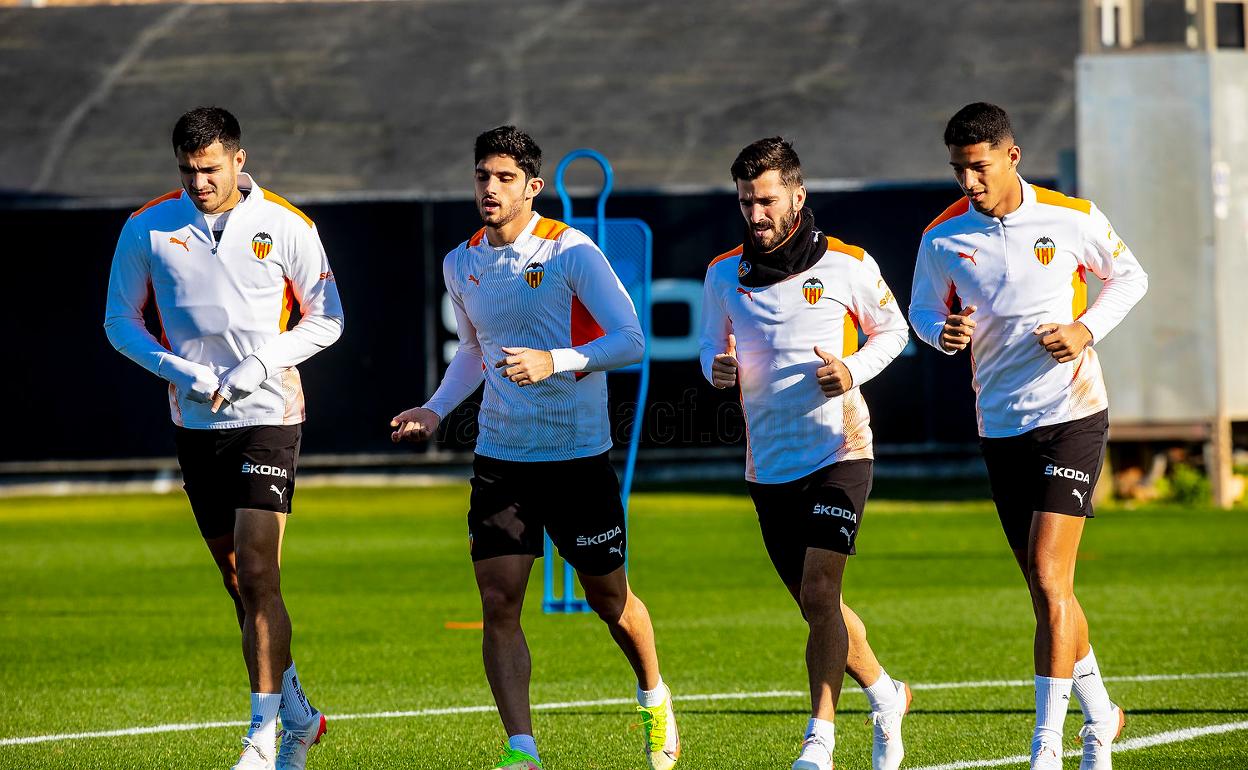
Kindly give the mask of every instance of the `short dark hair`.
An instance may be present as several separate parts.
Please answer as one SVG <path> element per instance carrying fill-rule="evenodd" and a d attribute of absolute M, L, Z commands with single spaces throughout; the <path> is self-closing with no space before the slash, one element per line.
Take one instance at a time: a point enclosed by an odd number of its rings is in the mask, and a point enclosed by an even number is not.
<path fill-rule="evenodd" d="M 944 142 L 946 146 L 962 147 L 987 142 L 991 147 L 996 147 L 1004 141 L 1014 141 L 1014 132 L 1008 114 L 999 106 L 983 102 L 977 102 L 963 106 L 949 121 L 944 132 Z"/>
<path fill-rule="evenodd" d="M 241 128 L 237 119 L 229 112 L 223 108 L 211 106 L 202 106 L 191 110 L 181 116 L 175 125 L 172 135 L 172 143 L 175 150 L 190 154 L 205 148 L 219 140 L 226 152 L 232 154 L 239 150 L 241 138 Z"/>
<path fill-rule="evenodd" d="M 527 179 L 539 176 L 542 162 L 542 151 L 530 135 L 513 125 L 503 125 L 484 132 L 476 138 L 474 146 L 474 164 L 491 155 L 503 155 L 511 157 L 520 169 L 524 171 Z"/>
<path fill-rule="evenodd" d="M 731 166 L 732 180 L 754 180 L 770 169 L 779 171 L 782 182 L 788 188 L 800 186 L 803 182 L 800 160 L 791 143 L 779 136 L 775 136 L 758 140 L 743 148 Z"/>

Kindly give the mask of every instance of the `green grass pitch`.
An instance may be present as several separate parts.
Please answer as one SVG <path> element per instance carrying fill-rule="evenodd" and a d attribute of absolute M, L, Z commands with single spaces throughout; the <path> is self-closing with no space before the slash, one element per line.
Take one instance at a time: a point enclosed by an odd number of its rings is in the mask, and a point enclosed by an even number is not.
<path fill-rule="evenodd" d="M 231 608 L 181 494 L 0 500 L 0 768 L 228 768 L 236 758 L 241 726 L 205 727 L 184 731 L 15 745 L 2 739 L 159 725 L 246 720 L 248 689 Z M 310 768 L 490 768 L 505 737 L 493 712 L 334 720 L 335 715 L 490 705 L 480 659 L 480 631 L 445 627 L 481 618 L 466 548 L 467 485 L 425 489 L 306 489 L 300 492 L 286 541 L 283 582 L 295 629 L 294 652 L 311 699 L 331 717 L 329 735 L 311 754 Z M 804 690 L 804 625 L 765 557 L 749 500 L 736 483 L 721 494 L 652 491 L 634 495 L 630 539 L 632 582 L 654 617 L 664 675 L 674 691 L 685 746 L 680 769 L 788 768 L 808 715 L 805 696 L 680 699 L 684 696 Z M 1085 534 L 1077 583 L 1107 677 L 1240 672 L 1236 677 L 1110 682 L 1110 694 L 1129 711 L 1125 739 L 1248 720 L 1248 516 L 1201 508 L 1104 509 Z M 1030 679 L 1032 622 L 1027 595 L 988 503 L 875 501 L 868 505 L 857 555 L 847 570 L 846 599 L 863 616 L 880 659 L 894 676 L 918 684 Z M 1023 754 L 1028 746 L 1033 718 L 1030 686 L 919 688 L 905 727 L 908 768 Z M 593 616 L 542 616 L 540 562 L 530 587 L 524 625 L 534 656 L 534 704 L 632 697 L 634 681 L 601 624 Z M 538 711 L 534 723 L 547 770 L 640 768 L 640 740 L 631 706 L 577 705 Z M 1248 730 L 1239 730 L 1115 754 L 1116 768 L 1248 768 Z M 847 681 L 838 722 L 837 770 L 869 768 L 870 733 L 864 696 Z M 1080 718 L 1074 705 L 1065 729 L 1072 749 Z"/>

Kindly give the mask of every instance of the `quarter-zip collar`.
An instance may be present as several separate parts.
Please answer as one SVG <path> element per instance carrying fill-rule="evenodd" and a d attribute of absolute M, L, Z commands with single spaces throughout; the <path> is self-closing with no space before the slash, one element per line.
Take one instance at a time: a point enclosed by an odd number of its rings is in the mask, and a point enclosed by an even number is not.
<path fill-rule="evenodd" d="M 1018 208 L 1000 218 L 981 213 L 972 205 L 968 207 L 968 214 L 984 224 L 999 225 L 1011 225 L 1025 217 L 1030 209 L 1036 202 L 1036 194 L 1034 188 L 1019 175 L 1017 180 L 1021 186 L 1022 200 Z"/>

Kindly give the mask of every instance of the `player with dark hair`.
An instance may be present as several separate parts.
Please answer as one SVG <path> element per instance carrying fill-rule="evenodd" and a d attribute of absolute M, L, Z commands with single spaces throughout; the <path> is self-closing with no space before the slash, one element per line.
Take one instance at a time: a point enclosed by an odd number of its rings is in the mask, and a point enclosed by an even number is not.
<path fill-rule="evenodd" d="M 445 257 L 444 279 L 455 313 L 459 346 L 437 390 L 424 406 L 406 410 L 392 419 L 392 441 L 427 441 L 447 414 L 484 383 L 468 517 L 472 559 L 483 608 L 483 655 L 486 674 L 509 741 L 497 768 L 531 770 L 541 767 L 529 709 L 530 656 L 519 618 L 529 576 L 547 532 L 565 560 L 575 568 L 589 605 L 606 624 L 636 674 L 638 707 L 645 732 L 644 756 L 650 769 L 666 770 L 676 763 L 681 748 L 669 692 L 660 675 L 653 629 L 646 607 L 631 591 L 624 567 L 627 537 L 618 480 L 606 454 L 612 445 L 607 412 L 606 371 L 640 361 L 645 343 L 632 301 L 602 253 L 584 233 L 533 212 L 533 201 L 543 188 L 540 149 L 528 135 L 513 126 L 502 126 L 479 135 L 474 147 L 477 208 L 484 226 Z"/>
<path fill-rule="evenodd" d="M 235 606 L 251 688 L 251 726 L 235 770 L 303 770 L 308 750 L 325 731 L 325 717 L 307 701 L 290 654 L 291 625 L 280 590 L 280 554 L 287 516 L 291 511 L 305 405 L 297 365 L 337 340 L 343 328 L 343 314 L 334 278 L 313 222 L 284 199 L 260 187 L 243 169 L 246 157 L 238 121 L 225 109 L 203 106 L 186 113 L 177 121 L 171 137 L 183 187 L 150 202 L 130 216 L 119 237 L 109 282 L 105 327 L 110 342 L 122 353 L 169 384 L 168 397 L 186 492 L 198 525 Z M 153 304 L 162 328 L 159 341 L 144 326 L 144 308 Z M 289 323 L 296 302 L 302 315 L 296 325 Z M 276 723 L 279 711 L 283 728 L 277 748 Z"/>
<path fill-rule="evenodd" d="M 886 674 L 867 641 L 865 625 L 840 597 L 847 557 L 853 554 L 872 479 L 872 440 L 867 407 L 859 388 L 902 352 L 908 340 L 906 321 L 871 255 L 821 232 L 807 206 L 799 158 L 788 141 L 775 137 L 756 141 L 742 150 L 731 167 L 746 228 L 744 244 L 710 262 L 705 281 L 700 359 L 705 377 L 719 389 L 739 384 L 748 432 L 746 476 L 768 554 L 810 627 L 806 655 L 813 711 L 794 770 L 830 770 L 835 742 L 835 710 L 846 671 L 863 687 L 873 711 L 873 770 L 897 770 L 904 754 L 900 725 L 912 699 L 909 687 Z M 858 349 L 859 329 L 867 335 L 866 345 Z"/>
<path fill-rule="evenodd" d="M 1121 321 L 1147 290 L 1147 275 L 1095 204 L 1025 183 L 1016 170 L 1022 156 L 1007 113 L 993 104 L 973 103 L 956 112 L 943 133 L 952 169 L 964 195 L 925 229 L 917 255 L 909 319 L 918 337 L 948 355 L 970 348 L 981 445 L 998 514 L 1008 542 L 1029 586 L 1036 622 L 1034 646 L 1036 715 L 1030 764 L 1034 770 L 1061 768 L 1063 722 L 1072 687 L 1084 711 L 1082 770 L 1110 770 L 1111 744 L 1125 724 L 1122 710 L 1110 701 L 1089 641 L 1088 623 L 1072 588 L 1078 548 L 1086 519 L 1092 517 L 1092 496 L 1103 462 L 1108 430 L 1108 403 L 1103 376 L 1094 346 Z M 1105 283 L 1095 303 L 1088 308 L 1086 275 L 1090 271 Z"/>

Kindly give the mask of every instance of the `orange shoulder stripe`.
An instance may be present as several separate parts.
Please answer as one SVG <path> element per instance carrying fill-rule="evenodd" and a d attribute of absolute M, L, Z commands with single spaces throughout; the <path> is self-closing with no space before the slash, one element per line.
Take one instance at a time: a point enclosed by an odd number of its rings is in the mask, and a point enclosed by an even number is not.
<path fill-rule="evenodd" d="M 283 207 L 291 211 L 297 215 L 310 227 L 314 227 L 313 221 L 299 209 L 284 198 L 264 188 L 263 193 L 264 199 Z"/>
<path fill-rule="evenodd" d="M 948 207 L 924 229 L 924 234 L 946 221 L 966 213 L 969 209 L 969 198 L 963 197 Z"/>
<path fill-rule="evenodd" d="M 743 245 L 739 245 L 733 249 L 714 258 L 708 265 L 708 269 L 720 262 L 730 258 L 742 256 L 743 250 Z"/>
<path fill-rule="evenodd" d="M 1087 200 L 1067 196 L 1061 193 L 1034 185 L 1031 185 L 1036 194 L 1036 199 L 1038 203 L 1062 207 L 1080 211 L 1085 214 L 1090 214 L 1091 202 Z"/>
<path fill-rule="evenodd" d="M 832 236 L 827 236 L 828 250 L 846 254 L 862 262 L 865 255 L 865 250 L 860 247 L 848 244 Z"/>
<path fill-rule="evenodd" d="M 482 243 L 485 237 L 485 228 L 483 227 L 471 236 L 467 243 L 468 247 L 471 248 L 478 246 Z"/>
<path fill-rule="evenodd" d="M 148 202 L 130 215 L 130 219 L 136 217 L 152 207 L 164 202 L 178 198 L 181 194 L 183 190 L 179 189 L 165 194 Z"/>
<path fill-rule="evenodd" d="M 561 235 L 570 227 L 566 224 L 550 218 L 542 217 L 534 228 L 532 232 L 534 236 L 548 240 L 558 240 Z"/>

